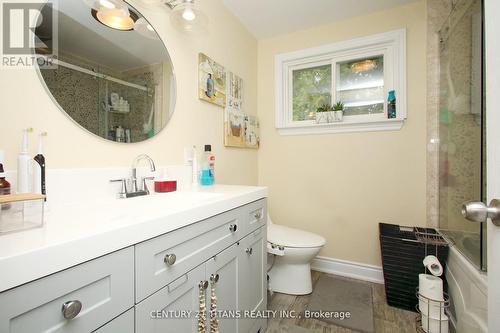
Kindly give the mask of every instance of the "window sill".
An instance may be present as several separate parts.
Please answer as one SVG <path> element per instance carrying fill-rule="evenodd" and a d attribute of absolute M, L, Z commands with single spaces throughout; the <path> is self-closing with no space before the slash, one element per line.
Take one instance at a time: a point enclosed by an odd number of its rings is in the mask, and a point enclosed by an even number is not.
<path fill-rule="evenodd" d="M 375 120 L 359 122 L 360 121 L 346 121 L 334 123 L 317 124 L 312 121 L 307 121 L 297 124 L 290 124 L 277 128 L 280 135 L 297 135 L 320 134 L 347 133 L 356 132 L 396 131 L 400 130 L 404 123 L 405 119 L 385 119 L 383 120 Z"/>

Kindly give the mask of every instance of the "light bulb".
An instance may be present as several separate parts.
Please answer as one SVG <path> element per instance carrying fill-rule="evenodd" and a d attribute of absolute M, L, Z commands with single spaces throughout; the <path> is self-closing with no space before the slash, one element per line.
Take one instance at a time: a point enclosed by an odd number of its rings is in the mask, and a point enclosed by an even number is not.
<path fill-rule="evenodd" d="M 187 21 L 193 21 L 196 17 L 195 13 L 193 11 L 190 7 L 186 7 L 183 12 L 182 17 Z"/>
<path fill-rule="evenodd" d="M 114 9 L 116 8 L 115 4 L 108 0 L 100 0 L 100 5 L 108 9 Z"/>

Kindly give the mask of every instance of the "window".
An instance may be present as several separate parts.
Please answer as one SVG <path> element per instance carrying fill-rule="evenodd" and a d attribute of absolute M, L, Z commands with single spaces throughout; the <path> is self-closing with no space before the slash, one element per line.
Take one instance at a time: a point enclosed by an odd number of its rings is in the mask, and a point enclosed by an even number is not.
<path fill-rule="evenodd" d="M 326 65 L 293 70 L 293 95 L 292 99 L 293 103 L 293 121 L 314 120 L 317 107 L 326 104 L 331 104 L 332 101 L 331 96 L 332 72 L 330 64 Z"/>
<path fill-rule="evenodd" d="M 400 129 L 406 117 L 406 78 L 405 29 L 372 36 L 276 56 L 276 126 L 282 134 L 302 134 L 359 131 L 394 130 Z M 344 114 L 342 122 L 316 123 L 316 110 L 323 105 L 332 105 L 339 101 L 344 102 Z M 388 118 L 388 95 L 391 90 L 396 91 L 396 118 Z"/>

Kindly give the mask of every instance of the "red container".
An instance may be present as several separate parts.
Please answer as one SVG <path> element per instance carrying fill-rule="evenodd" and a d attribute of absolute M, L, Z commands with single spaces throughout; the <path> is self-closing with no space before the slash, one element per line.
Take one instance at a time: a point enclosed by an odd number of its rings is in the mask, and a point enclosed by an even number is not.
<path fill-rule="evenodd" d="M 155 181 L 154 185 L 155 191 L 155 192 L 160 193 L 173 192 L 177 190 L 177 181 L 173 180 L 168 180 L 170 181 Z"/>

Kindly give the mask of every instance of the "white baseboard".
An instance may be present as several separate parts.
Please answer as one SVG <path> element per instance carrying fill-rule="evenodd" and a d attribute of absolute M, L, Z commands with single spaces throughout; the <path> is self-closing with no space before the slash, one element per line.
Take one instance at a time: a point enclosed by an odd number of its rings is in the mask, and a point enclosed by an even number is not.
<path fill-rule="evenodd" d="M 312 261 L 311 268 L 317 271 L 332 274 L 356 279 L 366 281 L 383 284 L 384 283 L 383 272 L 381 267 L 343 260 L 327 257 L 318 256 Z"/>

